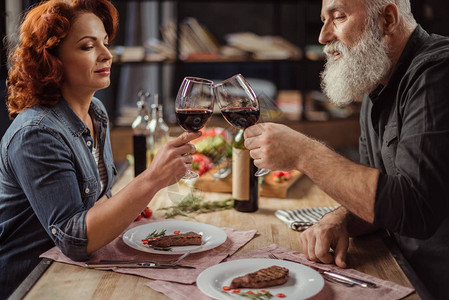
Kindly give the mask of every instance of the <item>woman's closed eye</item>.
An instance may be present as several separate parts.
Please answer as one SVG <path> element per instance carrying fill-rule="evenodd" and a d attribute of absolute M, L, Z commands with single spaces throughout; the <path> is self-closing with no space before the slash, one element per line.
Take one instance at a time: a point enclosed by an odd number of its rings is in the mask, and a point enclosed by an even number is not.
<path fill-rule="evenodd" d="M 84 45 L 86 46 L 82 46 L 81 49 L 86 51 L 90 50 L 94 48 L 93 45 Z"/>

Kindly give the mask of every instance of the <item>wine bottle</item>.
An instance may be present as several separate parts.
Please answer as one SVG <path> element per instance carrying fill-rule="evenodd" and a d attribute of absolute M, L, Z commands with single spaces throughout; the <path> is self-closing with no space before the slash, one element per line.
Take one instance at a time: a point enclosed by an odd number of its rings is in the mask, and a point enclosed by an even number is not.
<path fill-rule="evenodd" d="M 142 90 L 138 94 L 138 99 L 137 103 L 138 111 L 138 115 L 132 124 L 133 134 L 133 144 L 134 166 L 134 172 L 135 176 L 139 175 L 142 172 L 147 168 L 147 146 L 149 135 L 148 125 L 149 121 L 149 117 L 146 103 L 145 99 L 149 96 L 149 93 Z"/>
<path fill-rule="evenodd" d="M 163 105 L 159 104 L 158 93 L 155 96 L 155 102 L 151 106 L 151 119 L 148 124 L 149 136 L 149 143 L 150 159 L 152 160 L 154 156 L 160 148 L 162 148 L 169 138 L 169 128 L 165 122 L 163 118 Z"/>
<path fill-rule="evenodd" d="M 234 202 L 234 209 L 243 212 L 253 212 L 258 210 L 258 200 L 259 196 L 258 189 L 258 180 L 255 174 L 258 169 L 254 166 L 253 159 L 249 156 L 249 151 L 245 148 L 244 143 L 243 128 L 237 132 L 237 133 L 234 139 L 232 153 L 232 195 Z"/>

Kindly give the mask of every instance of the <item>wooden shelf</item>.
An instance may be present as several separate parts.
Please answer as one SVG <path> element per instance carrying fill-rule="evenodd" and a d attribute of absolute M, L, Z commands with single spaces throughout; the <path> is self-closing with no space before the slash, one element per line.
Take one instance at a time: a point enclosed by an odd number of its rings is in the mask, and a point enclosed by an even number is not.
<path fill-rule="evenodd" d="M 279 62 L 300 62 L 302 59 L 277 59 L 279 60 L 271 59 L 258 59 L 247 57 L 218 57 L 214 58 L 197 58 L 181 59 L 177 60 L 173 59 L 151 60 L 153 59 L 138 60 L 122 61 L 118 58 L 112 62 L 115 64 L 121 65 L 134 64 L 172 64 L 177 62 L 188 63 L 244 63 L 259 62 L 263 63 L 264 62 L 268 63 Z M 309 60 L 312 61 L 317 61 L 315 60 Z"/>

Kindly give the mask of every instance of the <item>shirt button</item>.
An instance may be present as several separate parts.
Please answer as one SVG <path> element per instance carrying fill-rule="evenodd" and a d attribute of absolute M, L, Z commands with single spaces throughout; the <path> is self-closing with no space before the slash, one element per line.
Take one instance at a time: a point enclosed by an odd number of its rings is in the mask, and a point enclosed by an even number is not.
<path fill-rule="evenodd" d="M 57 230 L 54 228 L 53 227 L 51 231 L 53 235 L 56 235 L 57 234 Z"/>
<path fill-rule="evenodd" d="M 87 187 L 86 186 L 85 192 L 87 195 L 90 191 L 91 190 Z"/>
<path fill-rule="evenodd" d="M 87 145 L 89 148 L 92 144 L 92 142 L 91 141 L 87 141 Z"/>

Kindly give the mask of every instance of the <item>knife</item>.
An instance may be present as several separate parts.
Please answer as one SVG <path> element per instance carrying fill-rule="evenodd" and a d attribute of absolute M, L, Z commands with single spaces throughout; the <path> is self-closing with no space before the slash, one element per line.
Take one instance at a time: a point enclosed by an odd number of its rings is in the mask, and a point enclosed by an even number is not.
<path fill-rule="evenodd" d="M 315 267 L 311 266 L 308 266 L 319 272 L 324 277 L 328 279 L 333 280 L 346 285 L 348 286 L 352 286 L 356 285 L 361 287 L 370 288 L 376 288 L 377 286 L 376 284 L 369 281 L 367 281 L 357 278 L 345 275 L 340 274 L 332 271 L 325 271 Z M 283 260 L 297 263 L 300 263 L 296 261 L 287 259 L 283 259 Z"/>
<path fill-rule="evenodd" d="M 376 288 L 377 286 L 376 284 L 371 282 L 356 278 L 350 276 L 344 275 L 330 271 L 321 271 L 322 274 L 330 277 L 337 280 L 338 281 L 346 282 L 363 287 L 368 288 Z"/>
<path fill-rule="evenodd" d="M 132 268 L 151 268 L 166 269 L 170 268 L 172 269 L 181 268 L 192 269 L 196 269 L 195 267 L 191 266 L 168 264 L 162 264 L 151 262 L 145 262 L 127 263 L 123 263 L 117 262 L 119 263 L 109 262 L 93 262 L 91 263 L 86 263 L 85 266 L 89 268 L 104 268 L 111 267 Z"/>

